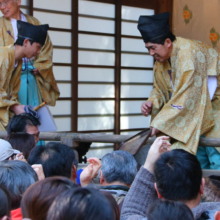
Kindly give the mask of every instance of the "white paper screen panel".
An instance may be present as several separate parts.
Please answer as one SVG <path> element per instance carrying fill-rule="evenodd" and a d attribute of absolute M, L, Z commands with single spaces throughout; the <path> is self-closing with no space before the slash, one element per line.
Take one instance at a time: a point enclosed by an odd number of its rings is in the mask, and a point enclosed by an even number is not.
<path fill-rule="evenodd" d="M 71 131 L 71 118 L 69 117 L 63 117 L 61 118 L 54 118 L 57 128 L 58 131 Z"/>
<path fill-rule="evenodd" d="M 127 54 L 123 54 L 122 52 L 121 59 L 121 66 L 126 67 L 143 67 L 141 68 L 148 67 L 153 67 L 153 57 L 149 55 L 143 55 Z"/>
<path fill-rule="evenodd" d="M 79 11 L 78 9 L 79 14 L 89 15 L 96 16 L 106 17 L 110 18 L 114 18 L 115 16 L 115 5 L 111 4 L 101 3 L 93 2 L 91 1 L 79 0 Z"/>
<path fill-rule="evenodd" d="M 60 91 L 60 96 L 61 98 L 65 97 L 69 98 L 67 97 L 71 97 L 71 84 L 69 83 L 59 83 L 57 84 Z"/>
<path fill-rule="evenodd" d="M 56 80 L 63 80 L 70 81 L 71 79 L 71 67 L 57 66 L 53 66 L 53 72 Z"/>
<path fill-rule="evenodd" d="M 44 12 L 34 11 L 34 17 L 35 17 L 43 24 L 49 24 L 50 27 L 69 29 L 71 29 L 71 15 L 67 15 L 52 13 L 48 13 Z"/>
<path fill-rule="evenodd" d="M 113 147 L 113 143 L 105 143 L 91 142 L 93 143 L 89 146 L 94 150 L 98 148 L 96 147 L 104 147 L 102 146 L 109 147 Z M 112 135 L 115 133 L 111 132 L 106 132 L 103 134 L 108 135 Z"/>
<path fill-rule="evenodd" d="M 127 20 L 131 20 L 138 21 L 140 15 L 154 15 L 154 10 L 150 9 L 137 8 L 137 7 L 122 6 L 122 19 Z"/>
<path fill-rule="evenodd" d="M 104 33 L 114 34 L 115 32 L 115 23 L 114 21 L 101 19 L 91 18 L 79 17 L 78 19 L 79 31 L 99 32 Z"/>
<path fill-rule="evenodd" d="M 87 158 L 93 157 L 96 157 L 100 159 L 105 155 L 108 153 L 110 153 L 114 150 L 113 146 L 112 148 L 102 149 L 91 149 L 91 147 L 89 151 L 86 155 Z"/>
<path fill-rule="evenodd" d="M 122 35 L 138 36 L 140 37 L 141 35 L 138 29 L 137 28 L 137 24 L 135 23 L 126 22 L 122 22 L 121 31 Z"/>
<path fill-rule="evenodd" d="M 78 81 L 89 81 L 94 82 L 92 81 L 101 82 L 114 82 L 114 69 L 95 68 L 94 68 L 78 68 Z"/>
<path fill-rule="evenodd" d="M 62 63 L 71 63 L 71 50 L 69 49 L 55 49 L 54 47 L 53 52 L 53 62 Z"/>
<path fill-rule="evenodd" d="M 78 47 L 81 48 L 97 49 L 110 50 L 114 50 L 115 48 L 115 41 L 114 37 L 103 36 L 93 35 L 79 34 L 78 37 Z"/>
<path fill-rule="evenodd" d="M 58 101 L 60 100 L 56 101 L 56 106 L 53 106 L 55 107 L 50 106 L 51 113 L 54 115 L 70 115 L 71 113 L 71 101 Z"/>
<path fill-rule="evenodd" d="M 138 131 L 132 131 L 120 132 L 120 135 L 129 135 L 133 136 L 140 132 L 142 130 Z"/>
<path fill-rule="evenodd" d="M 121 72 L 121 82 L 124 83 L 153 83 L 153 70 L 132 70 L 122 69 Z"/>
<path fill-rule="evenodd" d="M 148 86 L 140 85 L 136 86 L 132 85 L 122 85 L 121 88 L 121 97 L 124 98 L 145 98 L 149 97 L 151 90 L 152 92 L 153 86 Z"/>
<path fill-rule="evenodd" d="M 149 51 L 146 48 L 144 43 L 142 39 L 133 39 L 125 38 L 121 38 L 121 50 L 124 51 L 141 52 L 147 53 Z"/>
<path fill-rule="evenodd" d="M 114 85 L 80 85 L 79 83 L 78 88 L 78 97 L 81 98 L 114 98 Z"/>
<path fill-rule="evenodd" d="M 71 37 L 71 33 L 66 32 L 50 31 L 49 30 L 49 35 L 51 39 L 53 45 L 56 46 L 68 46 L 70 47 L 72 43 L 70 42 L 72 41 Z"/>
<path fill-rule="evenodd" d="M 47 9 L 52 10 L 63 11 L 67 12 L 71 12 L 71 0 L 34 0 L 33 3 L 35 8 Z"/>
<path fill-rule="evenodd" d="M 111 146 L 112 148 L 113 144 L 114 143 L 99 143 L 91 142 L 93 143 L 89 146 L 92 148 L 93 148 L 93 150 L 97 148 L 97 147 L 101 147 L 105 146 L 106 147 L 110 147 Z M 103 134 L 108 134 L 113 135 L 113 133 L 109 134 L 111 133 L 105 133 Z"/>
<path fill-rule="evenodd" d="M 114 117 L 85 117 L 83 118 L 79 117 L 78 120 L 78 131 L 95 130 L 106 130 L 113 129 L 114 127 Z"/>
<path fill-rule="evenodd" d="M 150 126 L 150 121 L 148 117 L 142 116 L 122 116 L 120 119 L 121 129 L 131 129 L 142 128 L 146 128 Z"/>
<path fill-rule="evenodd" d="M 28 6 L 29 4 L 29 0 L 21 0 L 21 6 Z"/>
<path fill-rule="evenodd" d="M 105 114 L 114 114 L 114 101 L 79 101 L 78 104 L 78 113 L 79 115 L 98 114 L 98 115 Z"/>
<path fill-rule="evenodd" d="M 108 52 L 108 53 L 103 52 L 99 52 L 83 51 L 79 51 L 78 54 L 78 62 L 79 64 L 92 65 L 97 65 L 110 66 L 114 66 L 115 62 L 115 53 Z"/>
<path fill-rule="evenodd" d="M 21 11 L 25 14 L 29 14 L 29 10 L 27 9 L 21 8 Z"/>
<path fill-rule="evenodd" d="M 139 113 L 140 115 L 141 111 L 141 105 L 143 101 L 146 101 L 144 100 L 142 101 L 121 101 L 121 109 L 120 113 L 123 114 L 135 114 Z"/>

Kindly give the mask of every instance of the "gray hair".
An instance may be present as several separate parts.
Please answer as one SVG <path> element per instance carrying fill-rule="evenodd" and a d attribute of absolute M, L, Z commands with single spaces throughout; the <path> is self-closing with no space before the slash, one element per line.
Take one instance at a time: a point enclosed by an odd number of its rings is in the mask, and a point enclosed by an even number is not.
<path fill-rule="evenodd" d="M 36 182 L 38 179 L 37 175 L 31 166 L 25 162 L 14 160 L 10 161 L 7 160 L 0 162 L 0 186 L 6 189 L 8 192 L 11 198 L 11 208 L 12 210 L 20 207 L 20 204 L 22 197 L 23 194 L 29 186 Z"/>
<path fill-rule="evenodd" d="M 119 151 L 114 151 L 105 155 L 102 159 L 102 165 L 101 169 L 104 177 L 107 182 L 110 183 L 116 181 L 118 181 L 124 183 L 128 185 L 132 184 L 133 181 L 137 172 L 137 163 L 133 156 L 129 153 L 129 152 L 121 150 L 117 150 Z"/>

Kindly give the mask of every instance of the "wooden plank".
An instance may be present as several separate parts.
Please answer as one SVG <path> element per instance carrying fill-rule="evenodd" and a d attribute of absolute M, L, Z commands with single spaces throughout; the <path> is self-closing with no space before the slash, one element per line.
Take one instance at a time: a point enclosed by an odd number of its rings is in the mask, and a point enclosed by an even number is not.
<path fill-rule="evenodd" d="M 72 139 L 77 142 L 91 142 L 110 143 L 120 143 L 132 137 L 131 135 L 110 135 L 103 133 L 86 133 L 88 134 L 82 133 L 71 133 L 65 132 L 67 133 L 57 132 L 41 132 L 40 135 L 40 139 L 42 140 L 55 141 L 60 141 L 61 137 L 71 138 Z M 210 146 L 216 147 L 220 147 L 220 138 L 200 138 L 199 146 L 205 146 L 209 147 Z M 0 131 L 0 138 L 4 138 L 8 135 L 6 131 Z M 146 144 L 152 143 L 155 139 L 155 137 L 151 137 L 153 138 L 149 138 Z"/>

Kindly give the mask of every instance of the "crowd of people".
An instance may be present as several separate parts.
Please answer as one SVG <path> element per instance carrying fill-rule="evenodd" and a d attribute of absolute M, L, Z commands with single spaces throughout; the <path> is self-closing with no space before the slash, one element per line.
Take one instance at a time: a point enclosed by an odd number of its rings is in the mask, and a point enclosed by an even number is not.
<path fill-rule="evenodd" d="M 79 172 L 77 156 L 71 148 L 59 142 L 49 142 L 45 146 L 36 145 L 33 135 L 28 134 L 28 126 L 35 126 L 32 121 L 34 117 L 26 113 L 18 115 L 26 121 L 22 131 L 9 133 L 5 140 L 0 139 L 0 196 L 1 200 L 0 211 L 0 219 L 4 220 L 8 219 L 15 220 L 29 219 L 34 220 L 69 220 L 73 219 L 80 220 L 156 220 L 160 219 L 169 220 L 191 220 L 220 219 L 220 181 L 218 176 L 212 176 L 203 179 L 201 166 L 196 156 L 181 149 L 170 150 L 169 136 L 163 136 L 156 138 L 149 151 L 144 165 L 138 170 L 138 165 L 135 159 L 129 152 L 120 150 L 106 154 L 101 160 L 97 158 L 89 158 L 87 167 Z M 9 124 L 8 131 L 12 129 L 10 125 L 19 130 L 18 116 L 15 116 Z M 24 140 L 25 144 L 17 144 L 20 140 Z"/>

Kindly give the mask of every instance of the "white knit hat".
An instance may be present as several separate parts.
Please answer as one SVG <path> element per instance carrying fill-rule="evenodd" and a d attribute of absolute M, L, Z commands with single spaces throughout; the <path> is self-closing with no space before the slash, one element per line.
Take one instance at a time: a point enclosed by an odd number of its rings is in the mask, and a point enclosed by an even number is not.
<path fill-rule="evenodd" d="M 1 139 L 0 140 L 0 161 L 6 160 L 8 158 L 14 154 L 19 154 L 20 152 L 20 151 L 13 149 L 11 145 L 8 141 Z"/>

